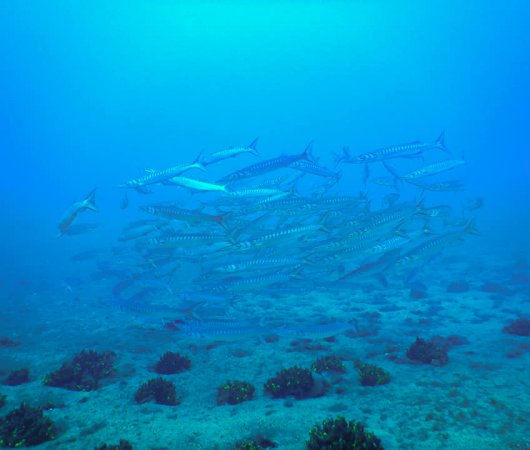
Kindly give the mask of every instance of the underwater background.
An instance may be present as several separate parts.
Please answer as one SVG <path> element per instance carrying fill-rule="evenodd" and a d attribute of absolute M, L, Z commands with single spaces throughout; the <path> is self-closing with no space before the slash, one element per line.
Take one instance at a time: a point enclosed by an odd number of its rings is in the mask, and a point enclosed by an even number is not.
<path fill-rule="evenodd" d="M 0 386 L 1 445 L 8 446 L 10 413 L 25 402 L 54 421 L 53 440 L 40 444 L 41 448 L 88 449 L 126 439 L 137 449 L 328 448 L 322 443 L 308 448 L 311 427 L 338 416 L 363 423 L 387 449 L 529 449 L 530 271 L 530 102 L 530 5 L 523 1 L 374 1 L 63 2 L 17 1 L 0 3 L 0 147 L 1 151 L 0 378 L 7 380 L 12 371 L 29 368 L 27 383 Z M 299 153 L 312 141 L 311 160 L 338 174 L 335 185 L 312 173 L 275 187 L 311 202 L 318 198 L 350 196 L 364 203 L 347 217 L 369 222 L 377 212 L 405 202 L 449 209 L 451 221 L 434 221 L 432 230 L 416 238 L 424 223 L 413 217 L 403 231 L 403 221 L 373 242 L 404 235 L 418 244 L 442 236 L 454 237 L 450 244 L 417 260 L 405 274 L 396 271 L 393 258 L 408 256 L 413 244 L 378 260 L 362 255 L 333 267 L 323 261 L 321 242 L 340 242 L 352 227 L 336 217 L 341 208 L 299 213 L 271 211 L 264 220 L 269 234 L 287 227 L 316 226 L 292 240 L 262 244 L 254 251 L 218 250 L 203 244 L 170 255 L 171 276 L 138 276 L 138 267 L 160 268 L 143 246 L 145 235 L 123 240 L 123 232 L 138 220 L 154 219 L 139 207 L 176 201 L 193 211 L 237 216 L 259 201 L 245 195 L 227 206 L 219 192 L 191 193 L 181 187 L 155 185 L 151 194 L 117 187 L 144 175 L 233 147 L 245 148 L 258 136 L 257 155 L 244 154 L 183 175 L 213 183 L 251 163 Z M 351 156 L 413 141 L 432 143 L 444 130 L 446 151 L 387 161 L 401 175 L 440 160 L 452 159 L 466 162 L 448 173 L 436 174 L 432 181 L 458 180 L 466 189 L 435 193 L 398 178 L 389 187 L 370 182 L 377 177 L 395 178 L 380 160 L 369 166 L 339 159 L 345 146 Z M 84 349 L 114 353 L 102 381 L 72 389 L 48 385 L 51 373 Z M 156 376 L 153 365 L 168 350 L 189 357 L 192 367 L 164 378 L 177 384 L 178 406 L 134 401 L 138 387 Z M 283 369 L 298 366 L 314 373 L 314 361 L 330 355 L 340 359 L 346 372 L 314 374 L 320 391 L 277 398 L 265 384 Z M 233 287 L 247 275 L 219 277 L 209 265 L 217 256 L 222 264 L 296 257 L 296 251 L 304 253 L 293 271 L 259 270 L 259 276 L 286 275 L 285 281 L 258 281 L 253 288 Z M 60 218 L 73 203 L 82 200 L 95 187 L 97 212 L 81 211 L 74 221 L 92 226 L 58 238 Z M 254 399 L 235 405 L 217 405 L 218 387 L 228 380 L 244 380 L 255 386 Z M 424 364 L 406 356 L 418 336 L 449 356 Z M 366 387 L 358 382 L 363 363 L 379 366 L 392 375 L 389 384 Z M 229 246 L 253 241 L 264 233 L 245 222 L 240 232 L 234 224 L 223 225 Z M 141 303 L 129 304 L 115 293 L 132 280 L 142 279 L 141 289 L 127 288 L 128 300 L 142 293 Z M 203 305 L 189 300 L 199 292 L 205 297 L 221 294 L 228 304 Z M 219 232 L 221 226 L 193 222 L 183 233 Z M 381 262 L 373 274 L 343 278 L 348 271 Z M 207 329 L 209 320 L 231 320 L 229 329 Z M 161 221 L 149 233 L 149 239 L 166 238 Z M 471 223 L 480 235 L 454 235 Z M 256 447 L 241 447 L 245 439 L 254 439 Z M 328 333 L 311 327 L 330 326 Z"/>

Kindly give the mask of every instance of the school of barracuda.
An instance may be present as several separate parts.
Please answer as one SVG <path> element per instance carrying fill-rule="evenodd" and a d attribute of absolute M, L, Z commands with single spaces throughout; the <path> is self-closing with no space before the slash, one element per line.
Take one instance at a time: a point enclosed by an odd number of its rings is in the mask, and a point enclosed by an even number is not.
<path fill-rule="evenodd" d="M 420 276 L 422 268 L 445 249 L 459 243 L 466 234 L 477 234 L 473 221 L 446 205 L 426 205 L 431 192 L 455 192 L 465 189 L 460 180 L 430 180 L 463 164 L 463 160 L 445 156 L 444 133 L 434 142 L 415 142 L 383 148 L 354 156 L 346 149 L 336 157 L 336 167 L 332 169 L 319 165 L 310 143 L 303 152 L 261 160 L 216 179 L 210 179 L 210 168 L 232 158 L 259 158 L 256 139 L 246 147 L 238 147 L 198 156 L 194 161 L 159 170 L 146 170 L 143 175 L 117 186 L 127 190 L 120 208 L 127 209 L 129 202 L 127 191 L 153 195 L 153 189 L 178 189 L 179 201 L 148 202 L 139 208 L 146 218 L 129 223 L 118 238 L 120 245 L 113 248 L 113 258 L 97 260 L 99 277 L 117 279 L 112 290 L 113 303 L 125 310 L 162 315 L 168 319 L 166 326 L 192 336 L 224 340 L 258 337 L 270 332 L 283 336 L 326 337 L 353 327 L 351 323 L 335 322 L 312 324 L 267 323 L 255 318 L 226 314 L 247 299 L 268 295 L 275 298 L 319 291 L 325 293 L 333 289 L 352 289 L 360 282 L 373 277 L 386 286 L 389 275 L 407 283 Z M 364 174 L 357 190 L 365 191 L 369 182 L 389 191 L 377 207 L 365 193 L 346 193 L 341 180 L 348 179 L 347 186 L 355 186 L 350 177 L 337 170 L 347 171 L 349 163 L 364 165 Z M 93 190 L 86 199 L 70 206 L 59 224 L 61 235 L 68 233 L 80 211 L 95 210 L 95 194 Z M 401 159 L 407 159 L 419 167 L 401 175 L 393 165 Z M 414 187 L 417 197 L 402 201 L 399 192 L 401 183 Z M 371 167 L 378 164 L 389 175 L 370 179 Z M 422 158 L 426 153 L 444 156 L 437 162 L 422 165 Z M 463 211 L 474 211 L 482 206 L 482 199 L 469 202 Z M 84 252 L 73 258 L 79 261 L 95 257 L 97 253 Z M 184 275 L 188 282 L 184 290 L 180 281 Z M 182 189 L 194 194 L 185 198 Z"/>

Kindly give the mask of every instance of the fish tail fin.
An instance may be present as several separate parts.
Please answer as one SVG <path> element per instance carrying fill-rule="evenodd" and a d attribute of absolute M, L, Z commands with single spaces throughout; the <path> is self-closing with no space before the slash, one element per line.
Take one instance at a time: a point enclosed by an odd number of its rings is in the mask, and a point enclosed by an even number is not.
<path fill-rule="evenodd" d="M 395 177 L 394 176 L 393 187 L 394 189 L 399 192 L 400 191 L 400 187 L 398 181 L 399 180 Z"/>
<path fill-rule="evenodd" d="M 84 207 L 91 210 L 96 211 L 98 211 L 96 206 L 95 201 L 96 188 L 94 188 L 86 197 L 83 201 Z"/>
<path fill-rule="evenodd" d="M 326 222 L 328 218 L 330 213 L 328 211 L 321 216 L 319 220 L 319 229 L 324 232 L 329 233 L 330 231 L 329 227 L 326 224 Z"/>
<path fill-rule="evenodd" d="M 334 154 L 335 168 L 343 162 L 348 160 L 352 158 L 351 157 L 348 146 L 347 148 L 345 145 L 342 149 L 342 153 L 340 154 Z"/>
<path fill-rule="evenodd" d="M 385 160 L 381 160 L 382 163 L 386 169 L 394 178 L 395 184 L 396 184 L 398 180 L 401 180 L 401 176 L 396 172 L 394 168 L 389 165 Z"/>
<path fill-rule="evenodd" d="M 214 218 L 215 222 L 225 229 L 227 232 L 229 227 L 227 223 L 227 219 L 234 213 L 230 212 L 222 212 L 224 213 L 217 214 Z"/>
<path fill-rule="evenodd" d="M 365 164 L 364 166 L 363 173 L 363 184 L 366 188 L 366 186 L 370 177 L 370 169 L 369 164 Z"/>
<path fill-rule="evenodd" d="M 365 207 L 364 205 L 363 211 L 368 214 L 369 212 L 370 214 L 371 206 L 372 201 L 367 199 L 365 202 Z"/>
<path fill-rule="evenodd" d="M 247 147 L 253 151 L 250 152 L 256 156 L 259 156 L 259 153 L 257 149 L 257 145 L 259 138 L 260 137 L 256 137 Z"/>
<path fill-rule="evenodd" d="M 313 143 L 313 141 L 310 141 L 302 154 L 302 158 L 301 159 L 309 161 L 313 161 L 314 159 L 314 157 L 312 153 Z"/>
<path fill-rule="evenodd" d="M 197 156 L 192 163 L 192 164 L 196 164 L 198 169 L 204 172 L 206 172 L 207 171 L 206 166 L 207 164 L 204 163 L 203 156 L 203 151 L 201 150 L 198 154 Z"/>
<path fill-rule="evenodd" d="M 421 215 L 425 214 L 425 199 L 423 193 L 422 194 L 419 199 L 416 203 L 416 212 Z"/>
<path fill-rule="evenodd" d="M 292 197 L 298 197 L 300 196 L 299 191 L 295 183 L 293 183 L 289 189 L 288 192 L 287 196 Z"/>
<path fill-rule="evenodd" d="M 226 229 L 226 225 L 224 222 L 224 214 L 219 214 L 213 217 L 213 218 L 217 224 L 218 224 L 224 228 Z"/>
<path fill-rule="evenodd" d="M 478 230 L 475 226 L 475 217 L 467 222 L 464 228 L 464 232 L 471 235 L 480 236 L 480 232 Z"/>
<path fill-rule="evenodd" d="M 438 137 L 435 142 L 436 147 L 437 147 L 445 152 L 450 153 L 446 146 L 444 141 L 445 139 L 445 130 L 443 130 Z"/>
<path fill-rule="evenodd" d="M 231 244 L 236 245 L 238 242 L 243 230 L 239 228 L 233 228 L 227 235 L 227 239 Z"/>
<path fill-rule="evenodd" d="M 377 280 L 381 283 L 381 285 L 385 287 L 385 288 L 389 286 L 388 280 L 382 272 L 379 272 L 374 275 Z"/>
<path fill-rule="evenodd" d="M 289 273 L 289 277 L 293 279 L 300 280 L 304 280 L 304 278 L 302 274 L 303 268 L 301 264 L 296 266 L 295 266 L 293 270 L 290 272 Z"/>
<path fill-rule="evenodd" d="M 437 234 L 433 231 L 431 224 L 431 221 L 429 217 L 427 215 L 424 219 L 424 223 L 421 231 L 423 235 L 428 235 L 426 236 L 435 235 Z"/>

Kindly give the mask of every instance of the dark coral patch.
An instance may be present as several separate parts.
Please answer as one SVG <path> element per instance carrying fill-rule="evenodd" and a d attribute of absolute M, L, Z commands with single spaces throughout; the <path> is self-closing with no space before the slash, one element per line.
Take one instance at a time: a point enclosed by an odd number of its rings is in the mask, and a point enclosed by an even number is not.
<path fill-rule="evenodd" d="M 243 440 L 236 443 L 235 450 L 260 450 L 270 448 L 275 448 L 279 446 L 274 442 L 269 439 L 259 436 Z"/>
<path fill-rule="evenodd" d="M 306 444 L 308 450 L 337 449 L 360 450 L 370 449 L 373 450 L 384 450 L 379 438 L 372 433 L 365 430 L 364 425 L 359 422 L 353 421 L 348 421 L 342 417 L 336 417 L 338 418 L 325 420 L 320 424 L 315 425 L 310 431 L 309 436 L 309 440 Z"/>
<path fill-rule="evenodd" d="M 101 446 L 95 448 L 95 450 L 133 450 L 132 446 L 127 440 L 121 439 L 118 445 L 105 444 Z"/>
<path fill-rule="evenodd" d="M 228 404 L 235 405 L 252 399 L 256 388 L 249 383 L 244 381 L 239 381 L 229 381 L 218 387 L 217 394 L 217 404 L 220 405 Z"/>
<path fill-rule="evenodd" d="M 11 338 L 5 337 L 0 337 L 0 347 L 9 348 L 13 348 L 19 346 L 19 343 L 10 339 Z"/>
<path fill-rule="evenodd" d="M 296 366 L 289 368 L 283 369 L 265 383 L 265 391 L 275 398 L 284 398 L 290 396 L 292 396 L 298 399 L 308 398 L 312 396 L 315 383 L 310 370 Z"/>
<path fill-rule="evenodd" d="M 468 282 L 464 281 L 455 281 L 450 283 L 447 287 L 446 291 L 449 293 L 461 293 L 468 292 L 470 288 Z"/>
<path fill-rule="evenodd" d="M 159 378 L 149 380 L 148 382 L 142 384 L 136 393 L 134 398 L 137 403 L 144 403 L 152 401 L 159 404 L 172 406 L 180 403 L 177 397 L 175 385 L 171 382 L 159 377 Z"/>
<path fill-rule="evenodd" d="M 98 388 L 101 379 L 109 376 L 114 370 L 114 363 L 116 356 L 114 352 L 108 351 L 99 353 L 93 350 L 84 350 L 75 355 L 73 359 L 64 363 L 61 368 L 47 375 L 43 383 L 49 386 L 58 387 L 70 390 L 79 391 L 90 391 Z"/>
<path fill-rule="evenodd" d="M 333 355 L 318 358 L 312 365 L 311 370 L 318 373 L 330 372 L 341 373 L 346 373 L 346 368 L 344 364 L 341 359 Z"/>
<path fill-rule="evenodd" d="M 29 381 L 29 370 L 26 368 L 13 371 L 4 379 L 3 384 L 11 386 L 16 386 L 30 382 Z"/>
<path fill-rule="evenodd" d="M 182 356 L 178 353 L 166 352 L 155 365 L 154 369 L 156 373 L 168 375 L 171 374 L 176 374 L 190 369 L 191 365 L 191 361 L 186 357 Z"/>
<path fill-rule="evenodd" d="M 411 344 L 406 354 L 409 359 L 426 364 L 439 365 L 444 365 L 448 363 L 448 356 L 447 351 L 440 347 L 434 342 L 424 340 L 418 337 L 415 342 Z"/>
<path fill-rule="evenodd" d="M 44 416 L 41 409 L 32 408 L 22 403 L 19 408 L 12 411 L 4 418 L 0 420 L 0 447 L 18 448 L 37 445 L 55 438 L 55 430 L 53 422 L 46 416 Z"/>
<path fill-rule="evenodd" d="M 373 386 L 386 384 L 390 382 L 390 374 L 381 368 L 374 365 L 364 364 L 360 361 L 355 361 L 355 366 L 359 373 L 360 380 L 360 384 L 364 386 Z"/>
<path fill-rule="evenodd" d="M 503 328 L 504 333 L 516 335 L 521 336 L 530 336 L 530 319 L 526 318 L 519 318 Z"/>

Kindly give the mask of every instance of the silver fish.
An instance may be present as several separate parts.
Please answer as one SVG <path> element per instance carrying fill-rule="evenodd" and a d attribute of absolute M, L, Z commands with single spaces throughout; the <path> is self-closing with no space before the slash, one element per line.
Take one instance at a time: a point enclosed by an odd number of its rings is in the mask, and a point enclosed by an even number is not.
<path fill-rule="evenodd" d="M 96 189 L 93 189 L 83 200 L 73 203 L 64 213 L 60 220 L 58 225 L 60 232 L 58 236 L 59 237 L 67 233 L 68 229 L 70 228 L 77 217 L 79 213 L 88 210 L 97 211 L 95 203 L 95 197 Z"/>
<path fill-rule="evenodd" d="M 204 171 L 206 170 L 201 160 L 201 154 L 199 154 L 195 160 L 190 164 L 182 164 L 174 166 L 161 170 L 148 170 L 146 175 L 130 180 L 123 184 L 118 186 L 121 188 L 133 188 L 137 190 L 150 185 L 161 183 L 174 177 L 176 177 L 187 171 L 195 168 Z"/>
<path fill-rule="evenodd" d="M 438 149 L 448 152 L 444 142 L 445 133 L 443 131 L 434 142 L 426 143 L 420 141 L 416 141 L 405 144 L 398 145 L 381 148 L 370 152 L 360 154 L 356 156 L 351 156 L 347 148 L 343 148 L 343 154 L 336 157 L 336 162 L 340 163 L 363 164 L 384 161 L 389 159 L 405 157 L 413 157 L 418 156 L 429 150 Z"/>
<path fill-rule="evenodd" d="M 165 183 L 187 188 L 196 191 L 207 191 L 220 192 L 227 193 L 228 191 L 225 185 L 217 184 L 180 176 L 175 176 L 165 180 Z"/>
<path fill-rule="evenodd" d="M 457 160 L 446 160 L 431 164 L 428 165 L 415 170 L 407 174 L 399 176 L 399 179 L 406 181 L 414 180 L 428 176 L 430 176 L 445 172 L 453 169 L 461 165 L 465 164 L 465 161 L 459 159 Z"/>
<path fill-rule="evenodd" d="M 211 153 L 203 158 L 202 162 L 204 166 L 208 166 L 226 159 L 233 158 L 239 155 L 248 153 L 257 156 L 259 156 L 257 149 L 258 138 L 256 138 L 246 147 L 235 147 Z"/>
<path fill-rule="evenodd" d="M 257 163 L 234 172 L 218 180 L 219 183 L 238 181 L 244 179 L 258 176 L 278 169 L 287 167 L 297 161 L 302 160 L 311 160 L 311 155 L 312 143 L 310 143 L 302 153 L 295 155 L 284 155 Z"/>

